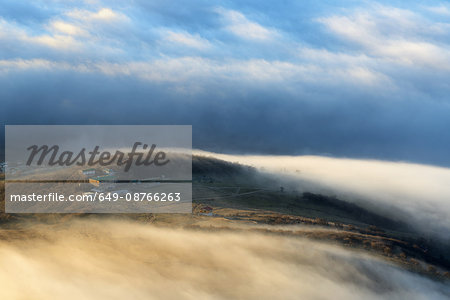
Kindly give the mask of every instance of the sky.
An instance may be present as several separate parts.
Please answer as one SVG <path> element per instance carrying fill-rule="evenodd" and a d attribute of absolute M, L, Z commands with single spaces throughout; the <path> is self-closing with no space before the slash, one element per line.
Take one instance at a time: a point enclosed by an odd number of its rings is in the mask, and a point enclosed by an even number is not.
<path fill-rule="evenodd" d="M 324 155 L 337 157 L 366 158 L 450 166 L 450 3 L 443 1 L 186 1 L 3 1 L 0 7 L 0 114 L 2 124 L 184 124 L 193 125 L 193 147 L 223 153 L 287 155 Z"/>

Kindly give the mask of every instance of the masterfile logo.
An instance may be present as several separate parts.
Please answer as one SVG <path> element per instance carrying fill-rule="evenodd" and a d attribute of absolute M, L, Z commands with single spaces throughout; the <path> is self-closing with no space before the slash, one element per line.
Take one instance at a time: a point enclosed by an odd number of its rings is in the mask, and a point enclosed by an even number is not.
<path fill-rule="evenodd" d="M 7 165 L 5 189 L 6 193 L 5 206 L 6 212 L 46 213 L 65 212 L 131 213 L 152 212 L 191 212 L 192 186 L 192 161 L 191 157 L 192 141 L 192 127 L 174 125 L 166 126 L 133 126 L 44 125 L 38 126 L 16 125 L 6 125 L 6 161 Z"/>
<path fill-rule="evenodd" d="M 64 151 L 59 154 L 59 146 L 55 145 L 50 147 L 47 145 L 37 146 L 39 145 L 33 145 L 27 148 L 31 152 L 25 165 L 30 166 L 35 158 L 37 159 L 36 165 L 42 165 L 47 156 L 49 156 L 48 163 L 51 166 L 57 165 L 62 166 L 69 166 L 73 165 L 82 166 L 93 166 L 97 165 L 104 166 L 108 166 L 115 163 L 117 166 L 121 166 L 125 165 L 124 171 L 128 172 L 133 163 L 137 166 L 148 166 L 152 165 L 157 166 L 163 166 L 170 162 L 170 160 L 166 158 L 167 154 L 163 151 L 157 151 L 155 154 L 156 144 L 150 146 L 144 143 L 139 142 L 135 142 L 132 147 L 131 152 L 127 153 L 118 150 L 113 154 L 108 151 L 100 152 L 99 150 L 100 146 L 97 145 L 93 150 L 86 153 L 86 148 L 82 148 L 78 155 L 71 151 Z M 142 149 L 147 153 L 138 152 L 138 148 L 142 144 Z"/>

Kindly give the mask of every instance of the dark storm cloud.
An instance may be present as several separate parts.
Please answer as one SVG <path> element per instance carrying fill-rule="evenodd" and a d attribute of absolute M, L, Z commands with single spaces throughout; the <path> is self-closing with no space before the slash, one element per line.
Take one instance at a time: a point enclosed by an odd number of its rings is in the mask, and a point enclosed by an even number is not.
<path fill-rule="evenodd" d="M 150 84 L 136 81 L 129 78 L 114 79 L 94 76 L 84 76 L 59 73 L 38 77 L 10 76 L 8 93 L 1 92 L 3 99 L 13 99 L 4 103 L 6 124 L 192 124 L 194 129 L 194 147 L 216 151 L 285 154 L 318 154 L 408 160 L 418 160 L 429 163 L 450 163 L 446 149 L 450 146 L 450 137 L 444 134 L 450 126 L 450 110 L 445 103 L 429 102 L 425 110 L 421 102 L 408 102 L 408 108 L 399 103 L 383 107 L 377 98 L 360 100 L 358 96 L 337 100 L 333 98 L 331 90 L 328 99 L 311 95 L 291 95 L 275 88 L 246 90 L 233 89 L 233 85 L 222 84 L 201 95 L 180 95 L 167 84 Z"/>
<path fill-rule="evenodd" d="M 257 1 L 222 2 L 198 1 L 194 4 L 138 1 L 131 4 L 116 2 L 86 4 L 82 7 L 58 3 L 28 5 L 8 1 L 0 11 L 0 96 L 2 104 L 2 119 L 4 124 L 193 124 L 194 147 L 220 152 L 288 154 L 312 154 L 406 160 L 450 166 L 450 135 L 446 133 L 450 127 L 449 79 L 450 74 L 449 19 L 446 6 L 439 2 L 428 4 L 412 3 L 406 8 L 401 2 L 388 4 L 347 2 L 345 6 L 336 1 L 274 4 Z"/>

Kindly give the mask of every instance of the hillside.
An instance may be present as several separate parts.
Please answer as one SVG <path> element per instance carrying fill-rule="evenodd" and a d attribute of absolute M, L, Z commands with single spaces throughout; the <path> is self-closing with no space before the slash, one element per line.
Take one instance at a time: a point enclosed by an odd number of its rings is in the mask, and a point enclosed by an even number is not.
<path fill-rule="evenodd" d="M 219 231 L 254 231 L 268 234 L 296 236 L 330 242 L 373 253 L 409 270 L 426 275 L 438 280 L 449 281 L 450 259 L 447 245 L 438 239 L 422 235 L 409 225 L 403 222 L 377 214 L 357 205 L 338 198 L 284 187 L 282 180 L 272 175 L 263 173 L 253 168 L 220 160 L 210 157 L 194 156 L 192 164 L 193 176 L 193 214 L 130 214 L 126 215 L 82 214 L 0 214 L 2 228 L 1 239 L 9 239 L 12 233 L 27 238 L 27 226 L 37 223 L 51 226 L 77 219 L 124 218 L 160 226 L 179 226 L 196 230 Z M 2 177 L 0 191 L 4 202 L 4 181 Z"/>

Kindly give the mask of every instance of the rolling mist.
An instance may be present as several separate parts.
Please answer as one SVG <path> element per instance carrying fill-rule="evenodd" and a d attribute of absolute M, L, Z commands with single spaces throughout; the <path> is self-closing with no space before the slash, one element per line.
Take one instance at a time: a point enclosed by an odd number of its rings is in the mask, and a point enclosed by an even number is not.
<path fill-rule="evenodd" d="M 119 220 L 89 221 L 85 220 L 56 225 L 28 224 L 27 233 L 13 230 L 0 243 L 0 278 L 3 287 L 0 291 L 0 296 L 5 299 L 48 299 L 49 294 L 58 299 L 186 299 L 296 299 L 300 298 L 323 299 L 331 296 L 341 299 L 444 299 L 450 295 L 449 287 L 400 269 L 377 258 L 336 246 L 303 239 L 241 231 L 229 232 L 195 231 L 177 228 L 162 228 Z M 26 239 L 17 237 L 24 234 L 29 235 Z"/>
<path fill-rule="evenodd" d="M 436 235 L 449 243 L 450 221 L 450 169 L 446 168 L 401 162 L 393 162 L 370 160 L 344 159 L 314 156 L 256 156 L 215 154 L 206 152 L 198 151 L 201 155 L 208 155 L 224 160 L 253 166 L 264 172 L 276 175 L 276 179 L 281 179 L 292 190 L 316 192 L 336 196 L 341 200 L 353 202 L 370 210 L 409 224 L 421 232 Z"/>

